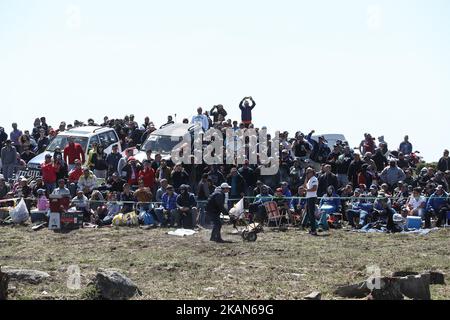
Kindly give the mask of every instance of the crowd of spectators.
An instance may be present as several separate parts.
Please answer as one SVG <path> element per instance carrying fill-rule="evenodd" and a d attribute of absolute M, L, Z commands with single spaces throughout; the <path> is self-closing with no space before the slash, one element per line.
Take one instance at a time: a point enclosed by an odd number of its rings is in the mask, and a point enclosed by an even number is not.
<path fill-rule="evenodd" d="M 332 206 L 335 212 L 340 212 L 351 227 L 359 228 L 371 221 L 377 220 L 387 210 L 393 214 L 421 216 L 425 223 L 425 227 L 430 227 L 432 216 L 437 218 L 436 226 L 441 226 L 445 221 L 449 206 L 450 162 L 448 149 L 444 151 L 436 166 L 423 167 L 407 135 L 397 148 L 389 148 L 383 136 L 376 139 L 367 132 L 357 148 L 353 148 L 345 141 L 338 141 L 330 146 L 324 136 L 313 139 L 314 130 L 306 134 L 299 131 L 293 134 L 285 131 L 280 134 L 280 156 L 278 173 L 271 175 L 261 175 L 262 165 L 250 164 L 247 159 L 243 165 L 175 164 L 150 150 L 146 150 L 146 160 L 138 161 L 134 156 L 134 148 L 143 144 L 150 134 L 159 128 L 175 123 L 173 117 L 169 116 L 166 123 L 159 127 L 147 116 L 140 126 L 133 115 L 128 115 L 121 119 L 110 119 L 106 116 L 100 124 L 89 118 L 87 125 L 111 127 L 118 133 L 123 153 L 118 152 L 117 146 L 108 155 L 100 144 L 85 152 L 78 143 L 71 141 L 47 156 L 41 166 L 41 174 L 36 179 L 18 175 L 37 154 L 42 153 L 58 133 L 85 125 L 80 120 L 68 125 L 62 121 L 56 129 L 47 124 L 45 117 L 37 118 L 31 130 L 20 130 L 15 122 L 9 135 L 0 127 L 0 137 L 2 173 L 0 177 L 0 200 L 25 197 L 29 206 L 45 209 L 50 195 L 63 195 L 71 198 L 71 205 L 84 212 L 87 219 L 98 224 L 110 224 L 114 215 L 135 210 L 151 212 L 157 225 L 166 226 L 180 225 L 189 228 L 206 224 L 205 205 L 207 199 L 223 182 L 231 186 L 226 198 L 226 208 L 245 196 L 246 206 L 255 217 L 264 216 L 264 202 L 276 201 L 282 209 L 300 213 L 305 209 L 305 181 L 308 167 L 315 167 L 318 184 L 317 192 L 319 209 Z M 199 123 L 203 129 L 214 128 L 221 130 L 253 128 L 259 130 L 252 121 L 252 110 L 257 106 L 252 97 L 246 97 L 238 104 L 242 114 L 240 121 L 230 119 L 223 105 L 216 105 L 208 112 L 199 107 L 191 119 L 183 118 L 182 123 Z M 325 229 L 329 228 L 326 219 L 319 219 L 319 225 Z"/>

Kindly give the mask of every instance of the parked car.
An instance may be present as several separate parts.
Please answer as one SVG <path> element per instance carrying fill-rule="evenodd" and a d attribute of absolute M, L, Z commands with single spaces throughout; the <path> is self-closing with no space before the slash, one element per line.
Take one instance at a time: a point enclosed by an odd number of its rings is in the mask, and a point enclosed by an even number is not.
<path fill-rule="evenodd" d="M 194 131 L 199 125 L 191 124 L 174 123 L 166 126 L 162 128 L 151 133 L 144 143 L 143 143 L 138 152 L 137 150 L 134 156 L 138 161 L 142 161 L 146 159 L 146 151 L 151 150 L 153 154 L 161 154 L 162 159 L 169 160 L 171 157 L 171 153 L 174 147 L 178 144 L 185 138 L 187 138 L 190 134 L 192 142 L 193 140 Z"/>
<path fill-rule="evenodd" d="M 50 143 L 44 152 L 38 155 L 28 162 L 27 166 L 29 171 L 40 171 L 40 166 L 45 160 L 45 156 L 50 153 L 53 157 L 53 153 L 58 146 L 62 152 L 67 145 L 69 137 L 73 139 L 75 143 L 79 143 L 85 153 L 87 159 L 88 152 L 92 149 L 92 145 L 96 143 L 104 146 L 106 155 L 107 154 L 111 153 L 112 147 L 117 144 L 119 148 L 119 152 L 121 152 L 121 147 L 118 136 L 113 128 L 92 126 L 86 126 L 84 127 L 79 127 L 59 133 Z"/>

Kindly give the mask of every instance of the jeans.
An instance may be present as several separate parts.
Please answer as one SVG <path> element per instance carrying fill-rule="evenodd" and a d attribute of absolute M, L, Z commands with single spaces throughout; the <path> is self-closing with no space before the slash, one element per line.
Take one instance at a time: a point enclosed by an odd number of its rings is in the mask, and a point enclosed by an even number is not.
<path fill-rule="evenodd" d="M 315 232 L 317 227 L 316 224 L 315 213 L 317 197 L 312 197 L 314 198 L 307 198 L 307 222 L 309 219 L 310 229 L 311 227 L 311 232 Z"/>
<path fill-rule="evenodd" d="M 185 211 L 178 210 L 179 227 L 180 227 L 184 229 L 193 229 L 193 227 L 197 224 L 195 223 L 194 225 L 194 219 L 196 220 L 197 215 L 196 211 L 197 212 L 196 208 L 192 208 L 191 210 Z"/>
<path fill-rule="evenodd" d="M 364 226 L 366 223 L 366 219 L 369 213 L 367 211 L 359 209 L 358 210 L 350 209 L 348 210 L 347 211 L 347 218 L 350 225 L 354 227 L 356 226 L 354 222 L 354 218 L 358 216 L 359 218 L 359 224 L 360 226 Z"/>
<path fill-rule="evenodd" d="M 209 216 L 206 215 L 206 202 L 198 201 L 197 205 L 198 209 L 199 219 L 199 224 L 203 227 L 205 227 L 210 224 L 210 221 Z"/>
<path fill-rule="evenodd" d="M 220 213 L 208 213 L 208 215 L 213 225 L 213 227 L 210 240 L 213 241 L 218 241 L 222 239 L 221 236 L 221 228 L 222 226 L 220 218 Z"/>
<path fill-rule="evenodd" d="M 5 181 L 8 181 L 13 178 L 14 171 L 15 167 L 15 164 L 3 164 L 2 169 L 3 171 L 3 175 L 5 179 Z"/>
<path fill-rule="evenodd" d="M 161 207 L 155 209 L 155 214 L 158 220 L 162 225 L 166 225 L 169 223 L 170 225 L 174 225 L 176 220 L 177 213 L 177 209 L 167 210 Z M 167 214 L 167 218 L 165 217 Z"/>

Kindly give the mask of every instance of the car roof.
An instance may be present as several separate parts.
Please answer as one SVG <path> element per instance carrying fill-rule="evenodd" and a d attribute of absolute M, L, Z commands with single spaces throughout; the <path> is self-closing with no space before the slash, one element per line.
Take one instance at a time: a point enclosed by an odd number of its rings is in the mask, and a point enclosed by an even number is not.
<path fill-rule="evenodd" d="M 109 131 L 114 129 L 108 127 L 94 126 L 84 126 L 82 127 L 78 127 L 59 133 L 62 135 L 71 136 L 69 135 L 82 136 L 90 136 L 94 133 L 99 133 Z"/>
<path fill-rule="evenodd" d="M 194 124 L 190 124 L 176 123 L 174 124 L 168 125 L 164 127 L 153 132 L 152 133 L 151 135 L 174 136 L 183 136 L 188 132 L 194 129 L 196 125 Z"/>

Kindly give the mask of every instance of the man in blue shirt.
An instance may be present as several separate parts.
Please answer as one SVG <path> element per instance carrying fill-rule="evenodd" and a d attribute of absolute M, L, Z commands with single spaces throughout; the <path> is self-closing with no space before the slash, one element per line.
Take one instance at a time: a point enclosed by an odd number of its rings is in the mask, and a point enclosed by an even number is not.
<path fill-rule="evenodd" d="M 440 227 L 443 221 L 445 222 L 447 212 L 450 212 L 449 194 L 445 192 L 442 185 L 439 185 L 436 190 L 431 196 L 428 200 L 426 207 L 425 222 L 425 228 L 431 228 L 431 216 L 435 214 L 438 218 L 436 223 L 436 227 Z"/>
<path fill-rule="evenodd" d="M 167 185 L 166 192 L 162 195 L 161 206 L 155 209 L 155 213 L 157 217 L 159 222 L 161 223 L 162 227 L 166 227 L 169 223 L 170 225 L 174 225 L 176 216 L 177 206 L 176 200 L 178 196 L 178 194 L 174 192 L 174 187 L 171 185 Z"/>

